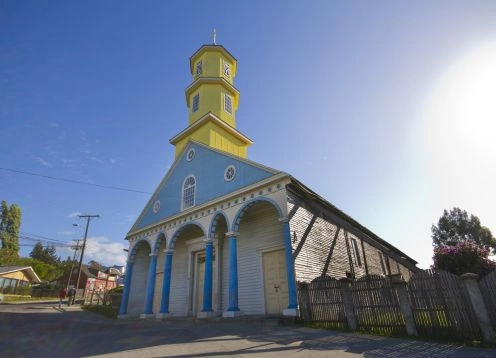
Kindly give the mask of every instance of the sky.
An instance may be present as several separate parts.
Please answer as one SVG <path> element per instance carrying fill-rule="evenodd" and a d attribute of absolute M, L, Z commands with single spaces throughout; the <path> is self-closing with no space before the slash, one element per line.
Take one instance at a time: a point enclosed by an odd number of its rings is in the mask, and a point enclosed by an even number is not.
<path fill-rule="evenodd" d="M 0 199 L 22 207 L 21 255 L 28 256 L 37 238 L 57 244 L 57 253 L 64 258 L 74 253 L 68 246 L 84 236 L 85 220 L 77 217 L 81 214 L 101 215 L 90 222 L 84 262 L 95 260 L 105 265 L 125 265 L 127 242 L 123 239 L 174 160 L 174 148 L 168 141 L 186 127 L 188 112 L 183 91 L 190 84 L 189 57 L 202 45 L 212 43 L 212 31 L 215 27 L 218 41 L 239 61 L 234 85 L 240 90 L 240 102 L 236 117 L 238 129 L 254 141 L 248 152 L 249 159 L 291 174 L 357 221 L 419 262 L 418 267 L 427 268 L 432 264 L 431 224 L 436 223 L 444 210 L 459 207 L 479 217 L 483 225 L 496 232 L 496 150 L 493 138 L 496 133 L 496 7 L 495 1 L 219 1 L 191 2 L 155 1 L 24 1 L 4 0 L 0 2 Z M 45 177 L 63 178 L 70 181 L 53 180 Z M 97 185 L 76 184 L 69 180 Z"/>

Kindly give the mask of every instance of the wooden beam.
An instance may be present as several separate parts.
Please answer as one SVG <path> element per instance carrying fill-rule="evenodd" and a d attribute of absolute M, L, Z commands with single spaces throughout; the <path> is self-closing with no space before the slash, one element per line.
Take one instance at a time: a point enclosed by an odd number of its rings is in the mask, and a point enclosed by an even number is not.
<path fill-rule="evenodd" d="M 352 276 L 352 279 L 354 276 L 354 264 L 351 256 L 351 252 L 349 244 L 349 240 L 347 231 L 344 231 L 345 240 L 346 248 L 348 256 L 349 264 L 350 268 L 350 272 Z"/>
<path fill-rule="evenodd" d="M 329 253 L 321 275 L 323 276 L 324 275 L 327 273 L 328 269 L 335 245 L 336 245 L 337 239 L 339 232 L 341 229 L 340 227 L 336 227 L 336 232 L 335 232 L 333 240 L 331 244 Z"/>
<path fill-rule="evenodd" d="M 367 276 L 369 275 L 367 259 L 366 258 L 366 254 L 364 245 L 364 241 L 360 239 L 361 243 L 362 250 L 363 254 L 364 263 L 365 267 L 365 271 Z"/>
<path fill-rule="evenodd" d="M 313 216 L 306 229 L 297 247 L 293 253 L 293 259 L 295 259 L 298 255 L 302 248 L 306 240 L 306 239 L 310 232 L 312 228 L 315 221 L 316 221 L 317 217 L 318 216 L 314 215 Z"/>
<path fill-rule="evenodd" d="M 294 215 L 300 206 L 295 203 L 293 207 L 288 214 L 288 220 L 291 220 Z"/>

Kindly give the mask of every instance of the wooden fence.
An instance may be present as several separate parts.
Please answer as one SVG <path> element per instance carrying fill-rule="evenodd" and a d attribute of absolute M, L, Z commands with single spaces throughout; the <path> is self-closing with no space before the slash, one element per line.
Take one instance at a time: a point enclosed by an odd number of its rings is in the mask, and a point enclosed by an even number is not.
<path fill-rule="evenodd" d="M 496 270 L 481 279 L 479 283 L 481 294 L 484 300 L 485 304 L 487 308 L 488 314 L 494 330 L 496 330 Z"/>
<path fill-rule="evenodd" d="M 481 279 L 478 285 L 474 278 L 476 289 L 471 288 L 469 293 L 466 280 L 447 272 L 427 270 L 413 274 L 408 283 L 396 278 L 377 276 L 365 276 L 354 281 L 346 279 L 337 280 L 327 276 L 319 277 L 308 283 L 298 283 L 298 294 L 301 319 L 308 323 L 313 323 L 325 327 L 347 329 L 354 328 L 360 331 L 392 335 L 412 334 L 427 337 L 434 337 L 463 340 L 482 340 L 495 342 L 493 329 L 485 329 L 481 319 L 481 307 L 476 307 L 478 314 L 474 310 L 474 305 L 480 306 L 473 297 L 475 292 L 488 309 L 489 316 L 494 328 L 496 324 L 496 271 Z"/>
<path fill-rule="evenodd" d="M 410 302 L 414 315 L 416 326 L 420 335 L 429 337 L 434 336 L 438 336 L 444 338 L 451 338 L 475 340 L 481 338 L 481 334 L 474 311 L 471 305 L 467 290 L 459 277 L 449 272 L 429 270 L 425 270 L 417 273 L 412 276 L 408 284 L 408 289 Z"/>
<path fill-rule="evenodd" d="M 406 334 L 405 326 L 397 294 L 393 288 L 390 280 L 380 276 L 373 275 L 371 276 L 365 276 L 354 281 L 351 285 L 353 304 L 358 326 L 358 330 L 378 333 L 392 335 Z"/>

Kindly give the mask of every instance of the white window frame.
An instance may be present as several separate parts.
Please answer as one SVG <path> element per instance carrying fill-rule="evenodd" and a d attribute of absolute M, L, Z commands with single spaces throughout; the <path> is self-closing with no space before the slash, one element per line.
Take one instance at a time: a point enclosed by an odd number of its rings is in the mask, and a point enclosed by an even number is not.
<path fill-rule="evenodd" d="M 233 97 L 226 93 L 224 93 L 224 111 L 229 114 L 232 115 L 233 111 Z"/>
<path fill-rule="evenodd" d="M 199 107 L 200 98 L 199 93 L 198 93 L 193 96 L 192 105 L 192 113 L 194 113 L 198 111 Z"/>
<path fill-rule="evenodd" d="M 350 238 L 351 242 L 352 250 L 354 258 L 354 262 L 355 266 L 362 266 L 361 262 L 360 251 L 358 245 L 357 239 L 353 238 Z"/>
<path fill-rule="evenodd" d="M 196 182 L 197 184 L 196 177 L 193 175 L 188 175 L 184 180 L 182 185 L 181 188 L 181 210 L 184 210 L 189 208 L 195 206 L 196 198 Z M 187 182 L 189 179 L 193 179 L 193 184 L 187 187 L 186 186 Z M 191 196 L 191 200 L 188 196 L 187 195 Z"/>
<path fill-rule="evenodd" d="M 195 70 L 195 77 L 200 77 L 198 76 L 202 75 L 202 60 L 200 60 L 196 63 Z"/>
<path fill-rule="evenodd" d="M 383 253 L 384 252 L 378 251 L 379 259 L 380 259 L 380 263 L 383 274 L 383 275 L 387 276 L 388 275 L 387 268 L 385 260 L 387 259 Z"/>
<path fill-rule="evenodd" d="M 231 68 L 230 63 L 229 63 L 225 61 L 223 63 L 223 75 L 229 78 L 231 78 Z"/>

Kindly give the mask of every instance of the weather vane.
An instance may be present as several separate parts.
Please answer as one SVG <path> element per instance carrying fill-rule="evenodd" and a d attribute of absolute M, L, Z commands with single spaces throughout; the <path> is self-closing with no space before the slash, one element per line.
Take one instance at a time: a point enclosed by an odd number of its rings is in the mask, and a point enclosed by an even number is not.
<path fill-rule="evenodd" d="M 213 39 L 213 44 L 216 45 L 216 30 L 214 27 L 213 31 L 213 35 L 212 33 Z"/>

